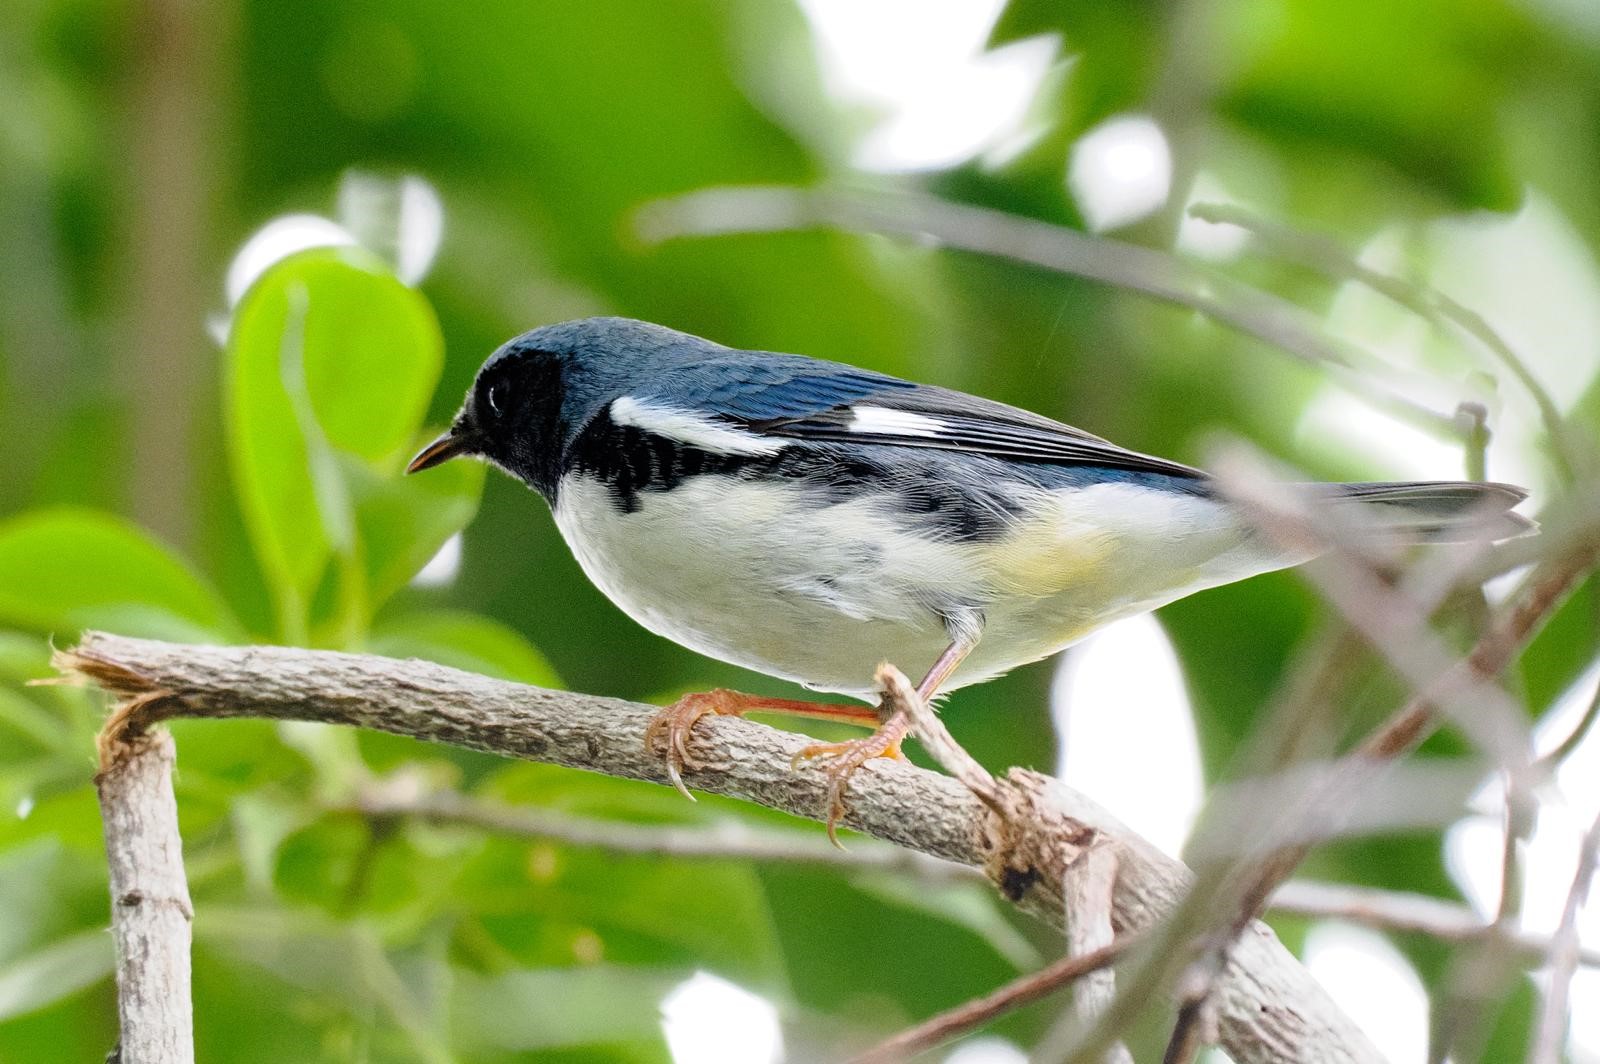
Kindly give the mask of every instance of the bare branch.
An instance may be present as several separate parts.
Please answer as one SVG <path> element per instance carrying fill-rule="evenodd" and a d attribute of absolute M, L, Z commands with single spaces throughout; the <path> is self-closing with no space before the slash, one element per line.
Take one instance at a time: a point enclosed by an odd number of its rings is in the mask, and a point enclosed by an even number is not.
<path fill-rule="evenodd" d="M 1336 240 L 1273 222 L 1234 204 L 1192 204 L 1188 214 L 1206 222 L 1234 225 L 1251 232 L 1276 252 L 1341 279 L 1355 280 L 1432 323 L 1454 325 L 1492 354 L 1520 383 L 1534 402 L 1564 473 L 1570 479 L 1574 473 L 1576 448 L 1558 406 L 1521 356 L 1480 314 L 1433 288 L 1413 281 L 1388 275 L 1364 265 Z"/>
<path fill-rule="evenodd" d="M 886 704 L 899 707 L 910 717 L 917 737 L 924 747 L 944 769 L 961 782 L 981 801 L 998 811 L 1000 807 L 999 793 L 994 778 L 951 735 L 930 705 L 918 695 L 914 686 L 902 671 L 885 662 L 878 667 L 876 678 Z"/>
<path fill-rule="evenodd" d="M 1520 600 L 1485 639 L 1500 648 L 1506 624 L 1523 625 L 1521 635 L 1506 649 L 1495 672 L 1478 672 L 1472 661 L 1458 664 L 1428 626 L 1428 609 L 1381 577 L 1364 553 L 1360 528 L 1342 529 L 1337 521 L 1313 524 L 1293 493 L 1273 483 L 1242 457 L 1224 463 L 1220 480 L 1227 494 L 1249 514 L 1261 530 L 1286 549 L 1318 558 L 1305 568 L 1309 578 L 1431 706 L 1441 707 L 1518 781 L 1530 770 L 1531 752 L 1519 710 L 1492 680 L 1535 626 L 1560 599 L 1536 586 L 1530 601 Z M 1164 1060 L 1171 1064 L 1186 1064 L 1210 1037 L 1212 997 L 1237 935 L 1259 914 L 1273 891 L 1286 880 L 1308 852 L 1309 843 L 1269 842 L 1259 857 L 1203 870 L 1199 888 L 1183 909 L 1184 914 L 1203 907 L 1210 915 L 1195 921 L 1195 942 L 1201 949 L 1179 978 L 1180 1011 Z M 1377 765 L 1404 752 L 1402 748 L 1384 758 L 1359 753 L 1337 767 L 1328 784 L 1308 789 L 1303 799 L 1312 806 L 1342 807 L 1354 788 L 1370 777 Z M 1188 922 L 1180 915 L 1171 934 Z"/>
<path fill-rule="evenodd" d="M 414 779 L 390 779 L 362 789 L 351 804 L 341 807 L 375 819 L 412 817 L 434 823 L 468 826 L 510 836 L 601 849 L 617 853 L 658 855 L 678 859 L 726 859 L 823 866 L 851 872 L 879 872 L 905 875 L 936 882 L 982 882 L 983 875 L 970 866 L 896 847 L 869 845 L 843 850 L 814 835 L 791 831 L 756 829 L 740 821 L 726 820 L 707 827 L 631 823 L 557 813 L 535 807 L 512 805 L 447 791 L 423 793 Z"/>
<path fill-rule="evenodd" d="M 289 648 L 187 646 L 87 632 L 78 649 L 57 655 L 58 666 L 127 699 L 157 691 L 168 692 L 152 715 L 220 718 L 251 717 L 343 723 L 618 776 L 666 783 L 664 765 L 642 740 L 656 707 L 507 683 L 425 662 Z M 1088 798 L 1047 777 L 1017 768 L 994 782 L 1004 816 L 983 805 L 958 781 L 905 763 L 882 759 L 853 776 L 844 824 L 869 835 L 942 859 L 981 866 L 1009 899 L 1058 928 L 1063 922 L 1065 865 L 1100 833 L 1117 842 L 1121 864 L 1115 891 L 1114 926 L 1124 936 L 1147 929 L 1177 906 L 1191 880 L 1187 869 L 1132 833 Z M 1379 1053 L 1263 924 L 1244 934 L 1219 989 L 1222 1043 L 1238 1064 L 1378 1061 Z M 690 785 L 817 820 L 826 812 L 827 781 L 821 773 L 788 767 L 807 738 L 742 719 L 718 716 L 698 723 L 692 741 L 701 768 L 685 775 Z"/>
<path fill-rule="evenodd" d="M 1503 671 L 1572 589 L 1594 568 L 1600 549 L 1592 539 L 1576 544 L 1570 552 L 1539 565 L 1512 605 L 1480 639 L 1452 677 L 1441 681 L 1441 685 L 1468 682 L 1473 678 L 1491 679 Z M 1436 693 L 1427 692 L 1418 696 L 1376 730 L 1359 747 L 1358 756 L 1380 759 L 1392 759 L 1410 752 L 1431 733 L 1437 721 Z"/>
<path fill-rule="evenodd" d="M 1113 943 L 1113 903 L 1119 860 L 1114 846 L 1102 837 L 1091 843 L 1067 869 L 1066 912 L 1068 956 L 1086 956 Z M 1074 986 L 1071 1019 L 1085 1026 L 1092 1024 L 1109 1008 L 1115 993 L 1115 976 L 1109 967 L 1084 975 Z M 1099 1056 L 1100 1064 L 1134 1064 L 1131 1055 L 1121 1042 L 1116 1042 Z"/>
<path fill-rule="evenodd" d="M 1379 361 L 1351 345 L 1330 340 L 1303 307 L 1164 252 L 994 210 L 910 194 L 891 196 L 770 186 L 711 188 L 648 204 L 637 214 L 636 229 L 643 241 L 658 242 L 679 237 L 797 230 L 831 227 L 935 240 L 960 249 L 1005 258 L 1135 291 L 1201 312 L 1216 321 L 1304 361 L 1324 366 L 1341 385 L 1441 438 L 1461 439 L 1461 428 L 1454 417 L 1419 405 L 1353 368 Z"/>
<path fill-rule="evenodd" d="M 1299 570 L 1419 695 L 1440 710 L 1480 748 L 1511 773 L 1527 772 L 1531 759 L 1530 740 L 1523 711 L 1494 681 L 1522 643 L 1509 646 L 1493 670 L 1470 667 L 1480 653 L 1476 649 L 1465 668 L 1429 624 L 1430 603 L 1422 602 L 1391 584 L 1369 557 L 1366 529 L 1343 526 L 1330 511 L 1312 516 L 1301 494 L 1273 480 L 1259 461 L 1243 451 L 1234 451 L 1219 461 L 1218 485 L 1268 537 L 1285 549 L 1316 557 Z M 1530 626 L 1545 616 L 1555 600 L 1542 600 L 1537 612 L 1526 619 Z"/>
<path fill-rule="evenodd" d="M 103 821 L 109 871 L 113 937 L 116 945 L 120 1040 L 114 1055 L 125 1064 L 194 1064 L 190 950 L 192 911 L 185 877 L 172 778 L 176 747 L 166 730 L 147 730 L 144 714 L 159 708 L 166 695 L 154 690 L 132 698 L 109 719 L 100 739 L 101 768 L 95 780 Z"/>
<path fill-rule="evenodd" d="M 1539 757 L 1536 766 L 1541 777 L 1553 773 L 1589 735 L 1600 716 L 1600 683 L 1596 688 L 1580 718 L 1568 733 L 1554 748 Z"/>
<path fill-rule="evenodd" d="M 1428 642 L 1427 613 L 1375 575 L 1367 558 L 1346 546 L 1361 539 L 1311 524 L 1298 511 L 1293 497 L 1283 501 L 1270 482 L 1242 476 L 1227 484 L 1231 496 L 1259 517 L 1259 527 L 1289 549 L 1311 557 L 1335 547 L 1311 573 L 1354 624 L 1367 635 L 1427 700 L 1429 722 L 1436 706 L 1447 706 L 1472 735 L 1516 771 L 1526 770 L 1531 756 L 1520 716 L 1492 680 L 1593 561 L 1592 549 L 1572 553 L 1560 575 L 1536 580 L 1497 621 L 1469 660 L 1457 663 L 1437 640 Z M 1204 867 L 1188 900 L 1164 927 L 1150 953 L 1157 961 L 1131 963 L 1119 981 L 1119 995 L 1104 1020 L 1069 1045 L 1068 1057 L 1090 1053 L 1109 1043 L 1143 998 L 1176 982 L 1182 1005 L 1167 1059 L 1187 1061 L 1201 1042 L 1210 1040 L 1208 1011 L 1239 934 L 1251 925 L 1273 890 L 1291 874 L 1309 850 L 1310 841 L 1287 843 L 1281 829 L 1266 836 L 1253 827 L 1247 837 L 1256 841 L 1240 859 Z M 1274 822 L 1289 820 L 1319 806 L 1342 807 L 1350 794 L 1406 748 L 1375 757 L 1362 750 L 1336 765 L 1328 784 L 1308 789 L 1293 809 L 1265 809 Z M 1258 750 L 1244 760 L 1258 759 L 1265 751 Z M 1493 673 L 1478 669 L 1494 663 Z"/>
<path fill-rule="evenodd" d="M 853 1059 L 851 1064 L 894 1064 L 980 1027 L 1000 1016 L 1034 1002 L 1087 975 L 1104 969 L 1115 962 L 1131 944 L 1126 940 L 1108 944 L 1086 954 L 1066 957 L 1045 968 L 1009 983 L 990 994 L 966 1003 L 892 1037 Z"/>
<path fill-rule="evenodd" d="M 1481 919 L 1470 907 L 1427 895 L 1296 879 L 1283 884 L 1271 897 L 1268 909 L 1281 914 L 1345 920 L 1383 931 L 1421 933 L 1447 943 L 1469 943 L 1505 935 L 1504 929 Z M 1518 931 L 1502 939 L 1515 950 L 1516 958 L 1522 964 L 1537 964 L 1552 950 L 1552 938 Z M 1586 966 L 1600 966 L 1600 949 L 1579 949 L 1578 962 Z"/>
<path fill-rule="evenodd" d="M 1571 983 L 1581 956 L 1577 919 L 1594 883 L 1597 863 L 1600 859 L 1600 816 L 1585 834 L 1581 844 L 1577 867 L 1560 922 L 1550 947 L 1550 982 L 1544 996 L 1529 1058 L 1529 1064 L 1558 1064 L 1569 1023 L 1569 998 Z"/>

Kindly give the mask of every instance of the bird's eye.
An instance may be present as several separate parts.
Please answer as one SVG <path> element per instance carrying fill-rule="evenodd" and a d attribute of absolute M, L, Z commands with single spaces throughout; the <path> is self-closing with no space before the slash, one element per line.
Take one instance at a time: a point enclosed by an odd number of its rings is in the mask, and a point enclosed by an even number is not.
<path fill-rule="evenodd" d="M 503 414 L 507 396 L 507 383 L 504 379 L 493 382 L 486 393 L 486 401 L 491 412 L 496 418 Z"/>

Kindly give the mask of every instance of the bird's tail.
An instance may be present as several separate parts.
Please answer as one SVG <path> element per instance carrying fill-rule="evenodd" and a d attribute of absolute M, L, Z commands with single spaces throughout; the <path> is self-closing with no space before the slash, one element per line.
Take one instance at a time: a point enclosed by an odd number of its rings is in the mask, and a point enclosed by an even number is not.
<path fill-rule="evenodd" d="M 1337 499 L 1360 504 L 1362 518 L 1380 532 L 1397 538 L 1400 542 L 1441 543 L 1508 539 L 1536 532 L 1536 522 L 1511 510 L 1528 496 L 1526 490 L 1504 483 L 1440 481 L 1436 482 L 1378 482 L 1329 485 Z"/>

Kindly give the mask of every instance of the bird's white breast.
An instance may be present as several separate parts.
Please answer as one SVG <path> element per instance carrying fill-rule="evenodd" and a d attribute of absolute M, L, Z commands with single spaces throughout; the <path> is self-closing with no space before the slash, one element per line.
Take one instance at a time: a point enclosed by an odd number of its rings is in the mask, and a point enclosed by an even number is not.
<path fill-rule="evenodd" d="M 707 655 L 822 689 L 867 695 L 879 660 L 907 661 L 906 670 L 927 667 L 943 648 L 946 636 L 929 581 L 936 581 L 942 594 L 976 593 L 978 577 L 958 545 L 931 541 L 898 528 L 868 499 L 825 504 L 813 492 L 790 483 L 711 476 L 692 477 L 670 491 L 642 492 L 632 513 L 620 509 L 602 482 L 571 474 L 561 484 L 555 509 L 556 522 L 588 577 L 622 609 L 647 628 Z"/>
<path fill-rule="evenodd" d="M 867 496 L 838 501 L 791 481 L 696 475 L 669 490 L 639 492 L 635 509 L 625 512 L 604 483 L 576 472 L 562 480 L 554 509 L 558 526 L 588 577 L 623 610 L 648 629 L 707 655 L 821 689 L 870 698 L 875 665 L 888 659 L 913 676 L 929 666 L 949 642 L 944 620 L 953 610 L 981 610 L 985 635 L 947 688 L 975 682 L 1053 653 L 1110 620 L 1149 609 L 1185 594 L 1289 563 L 1264 552 L 1221 505 L 1211 500 L 1119 483 L 1038 492 L 1007 535 L 981 543 L 936 537 L 884 509 L 890 500 Z"/>

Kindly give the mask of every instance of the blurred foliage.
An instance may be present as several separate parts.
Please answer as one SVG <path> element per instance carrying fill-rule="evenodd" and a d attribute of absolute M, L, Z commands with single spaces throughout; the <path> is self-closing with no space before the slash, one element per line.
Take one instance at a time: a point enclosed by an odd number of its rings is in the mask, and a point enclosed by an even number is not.
<path fill-rule="evenodd" d="M 1200 462 L 1207 433 L 1232 430 L 1326 478 L 1380 478 L 1387 472 L 1337 444 L 1306 447 L 1297 427 L 1324 376 L 1192 314 L 1074 279 L 865 236 L 818 232 L 638 244 L 629 219 L 647 201 L 713 184 L 825 182 L 924 190 L 1081 226 L 1062 176 L 1074 143 L 1109 116 L 1148 112 L 1170 133 L 1180 191 L 1201 172 L 1264 212 L 1360 246 L 1386 233 L 1408 248 L 1407 272 L 1426 277 L 1429 225 L 1548 201 L 1590 257 L 1600 248 L 1600 20 L 1558 0 L 1011 1 L 989 45 L 1052 34 L 1063 57 L 1034 104 L 1035 139 L 1007 157 L 901 177 L 852 171 L 846 134 L 866 120 L 825 96 L 804 20 L 782 0 L 474 4 L 12 0 L 0 16 L 0 429 L 0 912 L 0 1060 L 98 1059 L 115 1039 L 103 862 L 89 773 L 101 705 L 74 690 L 23 685 L 48 673 L 48 648 L 88 626 L 176 639 L 291 642 L 423 657 L 530 682 L 636 698 L 725 684 L 778 693 L 784 686 L 689 654 L 635 628 L 584 581 L 539 504 L 522 487 L 465 462 L 403 480 L 400 464 L 451 413 L 484 354 L 513 332 L 598 311 L 653 319 L 730 343 L 836 358 L 1021 403 L 1144 450 Z M 367 775 L 401 770 L 504 800 L 647 823 L 781 818 L 712 799 L 691 807 L 666 790 L 380 737 L 244 721 L 178 724 L 179 797 L 196 909 L 196 1016 L 201 1060 L 667 1061 L 657 1010 L 662 996 L 697 968 L 718 973 L 779 1003 L 792 1047 L 855 1041 L 981 993 L 1057 945 L 981 891 L 934 892 L 818 871 L 608 855 L 448 827 L 370 822 L 336 808 Z M 1161 614 L 1185 664 L 1208 770 L 1222 772 L 1321 614 L 1295 576 L 1281 573 L 1179 602 Z M 284 212 L 329 213 L 350 169 L 423 176 L 442 202 L 445 238 L 425 279 L 342 210 L 366 246 L 305 251 L 275 264 L 231 307 L 222 280 L 248 234 Z M 1043 665 L 959 695 L 947 707 L 952 730 L 987 765 L 1052 763 Z M 1326 877 L 1450 895 L 1437 834 L 1330 846 L 1313 867 Z M 1596 655 L 1592 591 L 1582 593 L 1534 646 L 1520 678 L 1532 713 L 1544 712 Z M 1316 272 L 1247 253 L 1226 270 L 1323 313 L 1344 289 Z M 1432 343 L 1426 369 L 1468 395 L 1494 366 L 1451 344 Z M 1500 1015 L 1489 1059 L 1520 1054 L 1530 1010 L 1525 989 Z M 462 572 L 443 587 L 411 583 L 420 567 L 463 528 Z M 1432 991 L 1446 987 L 1451 956 L 1433 942 L 1401 939 Z M 1170 245 L 1184 197 L 1128 237 Z M 1593 435 L 1600 385 L 1557 399 Z M 1053 1018 L 1039 1007 L 1006 1021 L 1001 1032 L 1026 1043 Z M 183 307 L 139 298 L 163 278 L 177 284 Z M 226 324 L 225 344 L 207 337 L 206 315 Z M 1467 264 L 1492 278 L 1508 264 Z"/>

